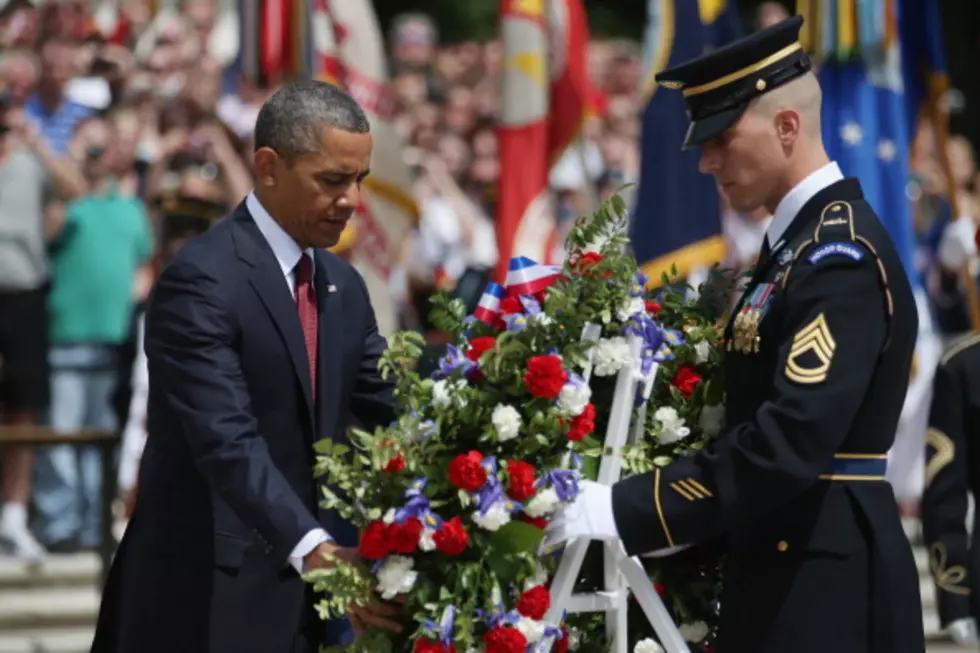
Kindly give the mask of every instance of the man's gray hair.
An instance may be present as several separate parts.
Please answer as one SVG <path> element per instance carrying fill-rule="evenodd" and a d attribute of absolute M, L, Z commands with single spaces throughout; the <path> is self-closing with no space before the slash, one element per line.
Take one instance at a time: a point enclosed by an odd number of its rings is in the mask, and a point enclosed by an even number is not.
<path fill-rule="evenodd" d="M 364 111 L 352 97 L 339 87 L 323 81 L 305 80 L 283 86 L 266 101 L 258 113 L 254 133 L 254 150 L 266 147 L 272 149 L 289 162 L 298 156 L 318 152 L 321 147 L 321 131 L 327 125 L 344 131 L 356 133 L 369 133 L 370 123 Z"/>

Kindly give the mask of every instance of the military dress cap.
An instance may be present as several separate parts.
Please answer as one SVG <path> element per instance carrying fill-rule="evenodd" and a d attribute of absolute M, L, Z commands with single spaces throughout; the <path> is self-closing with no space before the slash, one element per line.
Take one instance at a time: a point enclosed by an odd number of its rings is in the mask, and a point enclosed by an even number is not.
<path fill-rule="evenodd" d="M 694 147 L 719 136 L 741 117 L 753 99 L 805 74 L 811 67 L 810 60 L 799 42 L 799 32 L 803 22 L 802 16 L 793 16 L 698 58 L 659 73 L 655 78 L 657 83 L 667 88 L 681 90 L 687 105 L 688 116 L 691 121 L 683 146 L 684 150 Z"/>

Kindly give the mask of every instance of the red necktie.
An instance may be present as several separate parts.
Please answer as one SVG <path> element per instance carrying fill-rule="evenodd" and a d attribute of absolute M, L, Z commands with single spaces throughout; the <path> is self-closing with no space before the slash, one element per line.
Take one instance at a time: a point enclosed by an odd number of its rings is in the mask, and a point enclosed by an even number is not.
<path fill-rule="evenodd" d="M 312 282 L 313 271 L 311 257 L 304 252 L 296 268 L 296 298 L 297 308 L 306 346 L 311 379 L 311 388 L 313 396 L 316 397 L 316 371 L 318 332 L 318 318 L 315 292 Z"/>

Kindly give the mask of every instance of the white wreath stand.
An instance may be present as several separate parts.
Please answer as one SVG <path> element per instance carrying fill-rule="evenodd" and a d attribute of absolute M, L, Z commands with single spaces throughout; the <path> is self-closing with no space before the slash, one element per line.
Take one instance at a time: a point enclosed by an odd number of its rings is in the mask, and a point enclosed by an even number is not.
<path fill-rule="evenodd" d="M 607 632 L 611 644 L 610 653 L 628 653 L 627 628 L 627 614 L 629 590 L 633 593 L 667 653 L 691 653 L 638 558 L 627 556 L 620 541 L 604 542 L 604 591 L 572 595 L 572 589 L 581 569 L 590 540 L 578 538 L 567 544 L 551 587 L 551 607 L 545 619 L 550 623 L 559 623 L 564 613 L 605 612 Z M 611 485 L 619 480 L 621 472 L 621 450 L 630 436 L 630 422 L 637 390 L 642 382 L 644 400 L 649 398 L 658 367 L 655 363 L 648 376 L 640 370 L 641 338 L 629 335 L 630 361 L 618 374 L 598 477 L 599 484 Z M 602 331 L 598 325 L 587 324 L 581 338 L 596 341 Z M 644 402 L 632 437 L 639 437 L 643 432 L 646 408 Z M 591 359 L 584 376 L 587 384 L 591 375 Z"/>

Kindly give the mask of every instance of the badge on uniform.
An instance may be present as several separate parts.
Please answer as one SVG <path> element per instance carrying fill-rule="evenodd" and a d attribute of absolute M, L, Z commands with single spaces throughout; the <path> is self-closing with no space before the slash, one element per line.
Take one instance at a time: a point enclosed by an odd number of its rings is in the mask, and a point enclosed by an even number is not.
<path fill-rule="evenodd" d="M 760 343 L 759 328 L 762 320 L 774 296 L 775 283 L 764 283 L 755 287 L 742 305 L 734 319 L 732 327 L 733 338 L 729 341 L 728 349 L 737 351 L 743 354 L 758 353 Z"/>

